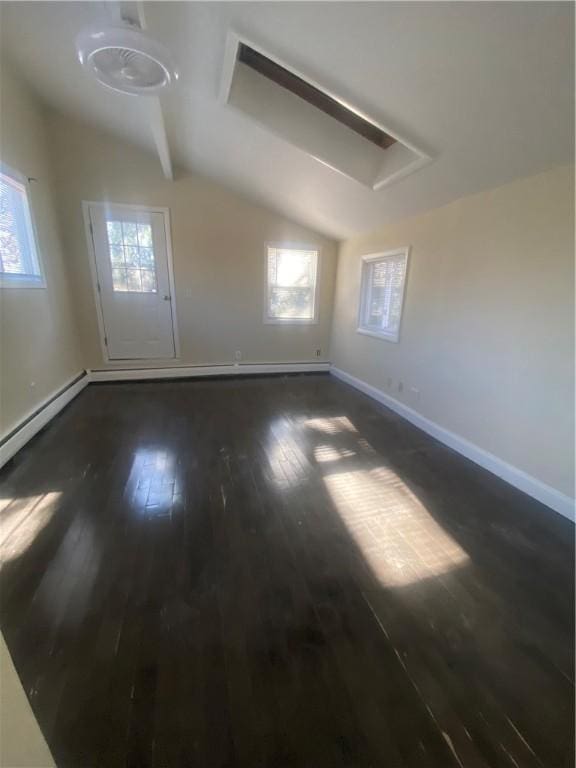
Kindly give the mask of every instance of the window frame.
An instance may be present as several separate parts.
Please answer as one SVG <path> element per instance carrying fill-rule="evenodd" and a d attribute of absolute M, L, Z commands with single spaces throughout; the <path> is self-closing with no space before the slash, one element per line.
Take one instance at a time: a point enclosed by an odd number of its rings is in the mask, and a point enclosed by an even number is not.
<path fill-rule="evenodd" d="M 263 322 L 267 325 L 314 325 L 319 323 L 319 304 L 321 272 L 321 249 L 318 245 L 314 245 L 309 243 L 276 241 L 270 241 L 265 243 L 264 254 L 264 291 Z M 268 267 L 269 248 L 290 250 L 313 251 L 317 253 L 316 264 L 316 279 L 313 294 L 314 310 L 312 318 L 282 318 L 270 317 L 268 300 L 269 296 Z"/>
<path fill-rule="evenodd" d="M 398 343 L 402 324 L 403 310 L 408 273 L 410 245 L 386 251 L 364 255 L 361 259 L 360 286 L 360 292 L 357 323 L 357 333 L 393 343 Z M 364 318 L 369 287 L 370 264 L 399 256 L 404 257 L 405 267 L 400 296 L 400 307 L 398 328 L 396 332 L 380 331 L 364 325 Z"/>
<path fill-rule="evenodd" d="M 17 273 L 7 273 L 0 270 L 0 288 L 31 289 L 45 289 L 47 284 L 38 242 L 38 237 L 32 201 L 30 180 L 25 174 L 3 162 L 0 162 L 0 174 L 12 179 L 23 188 L 25 196 L 25 223 L 28 231 L 28 235 L 33 252 L 30 256 L 33 264 L 38 270 L 37 275 L 29 274 L 21 275 Z"/>

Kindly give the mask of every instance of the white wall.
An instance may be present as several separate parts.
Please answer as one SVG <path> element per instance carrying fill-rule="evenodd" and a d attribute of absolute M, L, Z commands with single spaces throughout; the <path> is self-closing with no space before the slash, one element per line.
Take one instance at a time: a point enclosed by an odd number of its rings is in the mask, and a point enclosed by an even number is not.
<path fill-rule="evenodd" d="M 329 360 L 329 345 L 337 250 L 334 242 L 198 176 L 178 174 L 174 182 L 163 179 L 157 157 L 82 124 L 53 113 L 49 119 L 51 143 L 57 181 L 58 207 L 64 244 L 71 263 L 85 363 L 90 368 L 106 367 L 101 354 L 81 206 L 83 200 L 162 206 L 170 209 L 176 293 L 177 316 L 182 354 L 176 365 L 229 363 L 234 361 L 234 351 L 241 350 L 243 362 L 291 362 Z M 321 254 L 319 323 L 315 325 L 285 326 L 263 324 L 265 245 L 267 241 L 291 241 L 319 246 Z M 316 358 L 315 349 L 321 349 L 321 356 Z M 159 361 L 156 365 L 165 366 L 167 361 Z"/>
<path fill-rule="evenodd" d="M 332 362 L 339 368 L 411 406 L 426 417 L 562 493 L 574 495 L 574 168 L 563 167 L 458 201 L 417 217 L 401 220 L 369 234 L 346 241 L 340 246 L 332 337 Z M 407 245 L 412 246 L 400 339 L 397 345 L 356 333 L 361 255 Z M 420 401 L 411 392 L 412 386 L 420 390 Z M 405 390 L 398 393 L 399 381 Z"/>
<path fill-rule="evenodd" d="M 0 437 L 6 434 L 33 410 L 83 369 L 83 365 L 70 298 L 67 272 L 68 266 L 62 250 L 54 209 L 53 189 L 43 111 L 34 96 L 7 68 L 4 62 L 0 68 L 0 79 L 2 106 L 0 120 L 0 155 L 2 162 L 37 180 L 30 185 L 30 201 L 37 228 L 39 253 L 46 277 L 46 288 L 27 288 L 0 287 Z"/>

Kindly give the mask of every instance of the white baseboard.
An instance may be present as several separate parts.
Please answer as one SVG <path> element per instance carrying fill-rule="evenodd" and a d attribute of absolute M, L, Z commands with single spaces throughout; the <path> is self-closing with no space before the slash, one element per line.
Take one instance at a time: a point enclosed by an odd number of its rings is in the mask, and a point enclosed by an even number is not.
<path fill-rule="evenodd" d="M 236 364 L 185 366 L 158 368 L 93 370 L 89 372 L 91 382 L 130 381 L 203 377 L 210 376 L 230 376 L 264 374 L 319 372 L 330 372 L 330 363 L 282 363 L 256 364 L 240 363 Z"/>
<path fill-rule="evenodd" d="M 10 459 L 55 416 L 85 388 L 90 381 L 90 377 L 87 373 L 81 374 L 80 373 L 50 397 L 45 399 L 38 407 L 20 422 L 21 426 L 10 432 L 8 437 L 1 438 L 4 442 L 0 445 L 0 468 Z"/>
<path fill-rule="evenodd" d="M 476 445 L 434 422 L 377 388 L 332 365 L 331 371 L 333 375 L 391 409 L 441 442 L 557 512 L 570 520 L 575 521 L 575 500 Z"/>

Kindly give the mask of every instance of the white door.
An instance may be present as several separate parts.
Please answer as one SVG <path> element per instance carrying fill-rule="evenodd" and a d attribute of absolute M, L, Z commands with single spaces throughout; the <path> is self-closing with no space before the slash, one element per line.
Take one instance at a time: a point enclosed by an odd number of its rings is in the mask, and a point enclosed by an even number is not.
<path fill-rule="evenodd" d="M 169 274 L 166 227 L 168 223 L 163 212 L 142 210 L 116 205 L 89 205 L 89 215 L 95 256 L 99 298 L 102 314 L 106 345 L 109 359 L 166 359 L 175 357 L 174 325 Z"/>

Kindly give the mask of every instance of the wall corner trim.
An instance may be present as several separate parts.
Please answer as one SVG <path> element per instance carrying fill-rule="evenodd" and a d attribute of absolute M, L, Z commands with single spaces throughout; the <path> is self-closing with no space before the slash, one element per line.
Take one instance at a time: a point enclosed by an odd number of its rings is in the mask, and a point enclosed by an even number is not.
<path fill-rule="evenodd" d="M 85 388 L 91 380 L 88 371 L 81 371 L 53 394 L 40 403 L 37 408 L 22 419 L 17 427 L 0 439 L 0 468 L 7 462 L 53 418 Z"/>
<path fill-rule="evenodd" d="M 462 437 L 441 426 L 377 388 L 332 365 L 331 374 L 389 408 L 419 428 L 449 447 L 502 479 L 573 522 L 575 521 L 575 500 L 516 467 L 506 462 Z"/>

